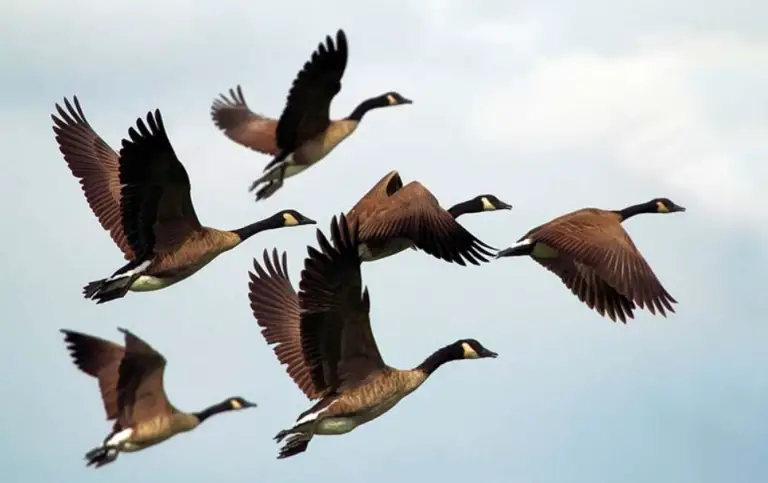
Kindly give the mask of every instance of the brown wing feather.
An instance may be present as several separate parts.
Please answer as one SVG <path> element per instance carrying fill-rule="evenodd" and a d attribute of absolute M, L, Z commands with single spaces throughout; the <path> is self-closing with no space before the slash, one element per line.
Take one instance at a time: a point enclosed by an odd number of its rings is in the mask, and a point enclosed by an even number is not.
<path fill-rule="evenodd" d="M 583 210 L 572 217 L 563 219 L 555 224 L 543 226 L 530 235 L 531 238 L 545 243 L 593 269 L 596 275 L 601 278 L 618 292 L 642 308 L 646 307 L 654 315 L 657 309 L 660 314 L 666 316 L 666 311 L 675 312 L 671 304 L 677 302 L 666 290 L 659 281 L 653 271 L 622 226 L 616 214 L 597 210 Z"/>
<path fill-rule="evenodd" d="M 66 111 L 58 104 L 55 106 L 59 116 L 51 115 L 54 124 L 53 129 L 59 148 L 73 175 L 78 178 L 87 201 L 103 228 L 109 232 L 112 239 L 124 254 L 125 260 L 133 260 L 134 254 L 123 230 L 120 206 L 119 156 L 91 127 L 82 110 L 78 98 L 74 96 L 74 107 L 68 99 L 64 99 Z"/>
<path fill-rule="evenodd" d="M 222 93 L 214 101 L 211 108 L 211 116 L 214 123 L 228 138 L 239 144 L 264 154 L 277 155 L 279 151 L 276 142 L 276 134 L 277 120 L 266 117 L 251 111 L 246 102 L 240 85 L 236 85 L 236 90 L 229 88 L 229 97 Z"/>
<path fill-rule="evenodd" d="M 372 212 L 374 207 L 379 203 L 388 203 L 389 197 L 398 191 L 403 188 L 403 182 L 398 172 L 394 170 L 388 173 L 383 177 L 361 197 L 355 205 L 347 212 L 346 217 L 349 223 L 364 220 L 369 217 Z"/>
<path fill-rule="evenodd" d="M 186 170 L 178 159 L 167 136 L 160 113 L 158 109 L 153 113 L 148 113 L 146 125 L 142 119 L 137 119 L 136 128 L 129 128 L 129 139 L 124 140 L 120 155 L 120 180 L 122 184 L 122 211 L 126 233 L 133 246 L 140 246 L 143 251 L 152 250 L 158 254 L 173 252 L 196 231 L 202 229 L 191 201 L 190 182 Z"/>
<path fill-rule="evenodd" d="M 596 310 L 600 315 L 607 316 L 615 322 L 618 318 L 622 323 L 626 323 L 628 318 L 634 318 L 633 310 L 636 304 L 618 292 L 598 276 L 592 268 L 568 258 L 561 257 L 556 259 L 546 259 L 534 258 L 534 260 L 551 272 L 557 275 L 578 299 L 592 309 Z"/>
<path fill-rule="evenodd" d="M 267 344 L 274 344 L 273 350 L 281 364 L 285 364 L 287 372 L 304 394 L 310 399 L 321 398 L 325 389 L 316 387 L 303 353 L 301 343 L 299 299 L 289 279 L 287 268 L 287 257 L 284 251 L 281 262 L 276 249 L 274 248 L 271 261 L 266 249 L 263 254 L 263 268 L 254 258 L 254 272 L 250 272 L 249 294 L 250 306 Z"/>
<path fill-rule="evenodd" d="M 161 413 L 171 413 L 173 409 L 166 396 L 163 384 L 164 371 L 166 364 L 165 358 L 145 342 L 127 330 L 120 328 L 125 336 L 125 355 L 119 367 L 119 376 L 117 388 L 117 397 L 119 417 L 118 422 L 123 427 L 129 427 L 136 423 L 148 420 Z"/>
<path fill-rule="evenodd" d="M 421 183 L 412 182 L 393 193 L 387 200 L 379 200 L 361 208 L 357 214 L 360 225 L 360 241 L 365 242 L 371 240 L 383 240 L 391 238 L 405 238 L 411 240 L 419 248 L 439 259 L 464 265 L 466 260 L 478 266 L 478 261 L 487 262 L 487 256 L 493 255 L 485 249 L 492 248 L 477 238 L 456 221 L 454 217 L 440 206 L 438 201 Z"/>
<path fill-rule="evenodd" d="M 324 44 L 320 43 L 294 80 L 288 95 L 286 105 L 276 127 L 276 136 L 278 148 L 291 152 L 304 142 L 325 130 L 330 124 L 329 112 L 331 101 L 341 89 L 341 81 L 347 64 L 348 52 L 346 36 L 340 29 L 336 35 L 336 43 L 327 35 Z"/>
<path fill-rule="evenodd" d="M 79 332 L 62 329 L 60 330 L 65 336 L 65 342 L 75 365 L 84 373 L 94 377 L 98 380 L 107 420 L 118 418 L 117 390 L 119 365 L 124 355 L 124 347 L 113 342 Z"/>
<path fill-rule="evenodd" d="M 370 375 L 386 368 L 372 333 L 369 316 L 370 302 L 367 289 L 363 292 L 360 268 L 361 261 L 357 251 L 357 223 L 348 224 L 345 215 L 337 220 L 335 216 L 331 224 L 332 245 L 319 229 L 317 237 L 320 250 L 308 246 L 308 255 L 301 277 L 299 296 L 301 310 L 301 328 L 303 352 L 311 365 L 316 383 L 324 383 L 333 391 L 343 391 L 360 383 Z"/>

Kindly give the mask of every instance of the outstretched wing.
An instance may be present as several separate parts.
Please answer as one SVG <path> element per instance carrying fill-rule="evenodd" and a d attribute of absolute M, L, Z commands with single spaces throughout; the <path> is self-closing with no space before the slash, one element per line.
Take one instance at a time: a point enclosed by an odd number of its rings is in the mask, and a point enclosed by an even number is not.
<path fill-rule="evenodd" d="M 535 261 L 559 277 L 564 284 L 577 298 L 591 309 L 595 310 L 602 316 L 606 315 L 615 322 L 618 318 L 622 323 L 626 323 L 628 318 L 634 318 L 633 311 L 636 307 L 634 303 L 615 289 L 601 278 L 597 274 L 591 267 L 567 258 L 560 257 L 555 259 L 546 259 L 534 258 Z"/>
<path fill-rule="evenodd" d="M 97 378 L 107 419 L 111 420 L 118 417 L 117 387 L 119 366 L 124 355 L 124 347 L 107 340 L 71 330 L 61 329 L 65 337 L 65 342 L 75 365 L 84 373 Z"/>
<path fill-rule="evenodd" d="M 347 41 L 343 30 L 338 30 L 335 42 L 327 35 L 325 44 L 321 43 L 297 75 L 288 94 L 286 105 L 276 127 L 277 144 L 280 149 L 291 152 L 302 143 L 325 130 L 330 124 L 329 110 L 331 102 L 341 88 L 341 81 L 346 67 L 348 55 Z"/>
<path fill-rule="evenodd" d="M 642 308 L 647 307 L 650 312 L 655 314 L 657 309 L 661 315 L 666 315 L 666 311 L 675 312 L 671 304 L 677 302 L 665 289 L 618 220 L 605 213 L 595 217 L 596 210 L 584 210 L 572 216 L 563 218 L 557 223 L 544 225 L 532 233 L 532 237 L 571 257 L 575 261 L 590 267 L 597 276 L 613 287 L 616 291 Z"/>
<path fill-rule="evenodd" d="M 317 388 L 327 388 L 332 391 L 341 391 L 359 384 L 370 375 L 386 368 L 372 333 L 369 318 L 370 301 L 367 288 L 363 292 L 360 268 L 361 261 L 357 249 L 358 240 L 357 223 L 348 224 L 345 215 L 337 220 L 335 216 L 331 224 L 332 245 L 319 229 L 317 237 L 320 250 L 310 247 L 300 282 L 299 300 L 301 309 L 301 331 L 303 352 L 312 369 L 312 377 Z"/>
<path fill-rule="evenodd" d="M 239 144 L 264 154 L 277 155 L 279 151 L 276 142 L 276 136 L 277 120 L 269 118 L 254 112 L 247 105 L 240 85 L 236 85 L 236 90 L 229 88 L 229 97 L 223 94 L 214 100 L 211 109 L 211 116 L 214 123 L 228 138 Z"/>
<path fill-rule="evenodd" d="M 191 201 L 190 182 L 186 170 L 178 159 L 167 136 L 160 111 L 156 109 L 155 113 L 148 113 L 146 125 L 142 119 L 137 119 L 136 128 L 129 128 L 129 139 L 123 140 L 120 156 L 120 180 L 122 184 L 122 215 L 126 234 L 135 252 L 145 254 L 152 251 L 159 254 L 172 252 L 197 230 L 202 229 Z"/>
<path fill-rule="evenodd" d="M 125 336 L 125 355 L 119 367 L 119 376 L 117 388 L 117 399 L 119 416 L 118 421 L 122 427 L 128 427 L 137 422 L 148 420 L 160 413 L 169 413 L 173 410 L 168 400 L 163 386 L 164 372 L 166 361 L 164 357 L 145 342 L 127 330 L 120 328 Z"/>
<path fill-rule="evenodd" d="M 286 365 L 287 372 L 304 394 L 310 399 L 320 398 L 327 387 L 316 387 L 311 374 L 311 367 L 307 362 L 302 351 L 301 330 L 301 321 L 299 299 L 288 277 L 286 252 L 282 253 L 282 263 L 277 252 L 274 248 L 271 258 L 265 249 L 263 255 L 263 267 L 254 258 L 254 272 L 250 272 L 249 295 L 250 304 L 253 314 L 261 328 L 262 335 L 268 344 L 274 344 L 273 349 L 280 363 Z"/>
<path fill-rule="evenodd" d="M 73 105 L 65 97 L 64 102 L 66 112 L 59 104 L 55 104 L 58 116 L 52 115 L 55 138 L 72 174 L 79 179 L 87 201 L 103 228 L 109 232 L 112 239 L 124 254 L 125 260 L 133 260 L 134 253 L 123 229 L 120 206 L 119 156 L 91 127 L 82 110 L 78 99 L 75 95 Z"/>

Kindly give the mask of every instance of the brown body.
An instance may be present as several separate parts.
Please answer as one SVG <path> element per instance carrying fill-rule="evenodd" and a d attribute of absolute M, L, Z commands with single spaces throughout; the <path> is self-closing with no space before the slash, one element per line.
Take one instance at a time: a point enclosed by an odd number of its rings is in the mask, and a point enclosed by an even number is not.
<path fill-rule="evenodd" d="M 122 448 L 121 452 L 134 452 L 142 450 L 160 443 L 178 434 L 190 431 L 201 424 L 195 416 L 174 410 L 172 414 L 164 414 L 158 415 L 151 419 L 135 424 L 130 439 L 126 441 Z"/>
<path fill-rule="evenodd" d="M 587 208 L 563 215 L 531 230 L 518 240 L 517 245 L 501 251 L 499 257 L 528 255 L 545 268 L 559 277 L 578 299 L 602 315 L 626 323 L 627 318 L 634 318 L 633 310 L 638 306 L 665 316 L 667 311 L 674 312 L 672 304 L 677 302 L 662 285 L 622 225 L 623 220 L 640 213 L 671 213 L 685 210 L 665 198 L 661 198 L 615 211 Z"/>
<path fill-rule="evenodd" d="M 425 382 L 429 375 L 425 371 L 417 369 L 400 370 L 387 366 L 357 386 L 350 388 L 340 397 L 332 397 L 320 404 L 328 408 L 323 414 L 323 419 L 339 417 L 348 418 L 354 422 L 354 426 L 350 427 L 350 431 L 355 427 L 365 423 L 383 414 L 393 407 L 402 399 L 414 391 Z M 315 432 L 317 434 L 338 434 L 338 430 L 327 430 L 321 422 Z M 299 416 L 299 420 L 305 415 L 313 412 L 313 408 Z"/>
<path fill-rule="evenodd" d="M 187 278 L 195 273 L 212 261 L 219 255 L 236 247 L 241 243 L 240 237 L 234 233 L 207 227 L 203 227 L 186 238 L 181 246 L 170 252 L 162 253 L 156 253 L 147 269 L 130 287 L 130 291 L 146 291 L 164 288 Z"/>
<path fill-rule="evenodd" d="M 393 255 L 409 248 L 420 248 L 436 258 L 465 265 L 465 259 L 474 264 L 489 261 L 486 257 L 493 255 L 485 249 L 494 249 L 478 239 L 456 221 L 456 215 L 441 207 L 434 195 L 417 180 L 404 185 L 398 172 L 394 170 L 388 173 L 365 194 L 346 215 L 348 221 L 359 225 L 359 253 L 363 261 L 373 261 Z M 497 203 L 488 202 L 489 195 L 478 197 L 477 209 L 473 212 L 512 208 L 492 197 Z"/>
<path fill-rule="evenodd" d="M 211 115 L 214 123 L 230 139 L 255 151 L 273 156 L 272 161 L 267 164 L 261 177 L 252 183 L 250 190 L 255 190 L 263 183 L 256 196 L 256 200 L 267 199 L 282 186 L 284 179 L 299 173 L 323 159 L 337 146 L 354 132 L 365 114 L 372 109 L 412 103 L 396 92 L 390 92 L 363 101 L 345 119 L 331 120 L 329 116 L 330 104 L 341 88 L 341 82 L 348 59 L 347 36 L 339 29 L 334 40 L 327 36 L 325 42 L 320 44 L 294 80 L 279 121 L 251 111 L 245 100 L 240 86 L 229 91 L 229 98 L 221 94 L 211 107 Z"/>
<path fill-rule="evenodd" d="M 85 297 L 94 299 L 101 303 L 123 297 L 129 291 L 151 291 L 165 288 L 193 275 L 223 252 L 230 250 L 252 235 L 263 230 L 315 223 L 294 210 L 285 210 L 263 220 L 232 231 L 224 231 L 204 226 L 200 223 L 191 200 L 190 181 L 185 169 L 176 156 L 168 138 L 159 111 L 147 114 L 147 122 L 137 120 L 136 128 L 131 128 L 119 154 L 110 148 L 96 133 L 88 123 L 76 97 L 73 105 L 65 99 L 66 110 L 57 104 L 58 117 L 52 115 L 56 139 L 72 173 L 79 178 L 90 207 L 121 250 L 128 263 L 108 278 L 89 283 L 83 290 Z"/>
<path fill-rule="evenodd" d="M 231 398 L 197 413 L 187 413 L 179 411 L 168 400 L 163 385 L 163 377 L 166 361 L 164 357 L 145 342 L 127 330 L 119 329 L 125 336 L 125 346 L 82 333 L 62 329 L 74 363 L 83 372 L 97 379 L 107 419 L 115 421 L 113 427 L 101 446 L 86 453 L 87 464 L 99 467 L 114 461 L 120 452 L 135 452 L 160 443 L 180 433 L 194 429 L 210 416 L 222 412 L 256 406 L 239 397 Z"/>
<path fill-rule="evenodd" d="M 331 227 L 332 244 L 318 231 L 319 250 L 310 247 L 301 278 L 299 295 L 295 292 L 287 275 L 287 262 L 285 252 L 280 259 L 276 249 L 270 258 L 265 250 L 263 267 L 254 261 L 254 273 L 250 273 L 249 296 L 253 313 L 268 344 L 274 344 L 273 349 L 279 361 L 287 366 L 287 372 L 309 399 L 320 399 L 313 407 L 301 414 L 292 428 L 280 432 L 275 439 L 279 442 L 290 436 L 277 457 L 284 458 L 304 452 L 313 436 L 343 434 L 382 415 L 417 388 L 441 365 L 452 360 L 497 356 L 473 339 L 460 340 L 435 352 L 416 368 L 408 370 L 397 370 L 384 363 L 371 331 L 369 314 L 370 302 L 367 288 L 363 290 L 360 269 L 358 225 L 351 223 L 342 215 L 338 221 L 334 218 Z"/>

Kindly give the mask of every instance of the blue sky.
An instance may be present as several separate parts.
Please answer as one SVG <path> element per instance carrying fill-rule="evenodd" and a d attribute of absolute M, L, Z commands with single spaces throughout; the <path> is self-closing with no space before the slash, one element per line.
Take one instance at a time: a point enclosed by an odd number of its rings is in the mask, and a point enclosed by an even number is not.
<path fill-rule="evenodd" d="M 6 395 L 0 414 L 0 465 L 8 482 L 175 481 L 337 481 L 341 474 L 375 483 L 398 479 L 535 483 L 626 482 L 688 483 L 757 482 L 768 480 L 768 391 L 764 283 L 766 272 L 768 153 L 768 34 L 764 28 L 765 7 L 753 1 L 707 2 L 531 2 L 394 1 L 376 6 L 342 0 L 314 4 L 286 1 L 269 5 L 233 0 L 198 2 L 9 1 L 0 6 L 0 63 L 3 72 L 0 174 L 6 185 L 0 195 L 5 221 L 0 381 Z M 460 337 L 475 337 L 500 355 L 498 359 L 450 364 L 387 415 L 343 437 L 318 437 L 303 456 L 278 462 L 272 436 L 309 406 L 265 345 L 247 303 L 247 271 L 265 247 L 288 250 L 290 274 L 296 284 L 307 244 L 315 241 L 313 227 L 263 233 L 177 286 L 99 306 L 80 298 L 81 286 L 120 267 L 121 255 L 94 217 L 56 147 L 49 117 L 57 101 L 76 94 L 96 131 L 115 148 L 138 116 L 160 107 L 175 150 L 189 172 L 196 211 L 204 224 L 227 229 L 294 207 L 327 227 L 332 215 L 346 210 L 390 168 L 426 184 L 446 206 L 488 192 L 514 205 L 512 212 L 471 215 L 461 221 L 485 241 L 503 248 L 531 227 L 584 205 L 615 209 L 663 195 L 688 208 L 685 214 L 637 217 L 625 225 L 669 291 L 679 300 L 678 313 L 666 319 L 639 312 L 628 326 L 616 325 L 583 307 L 554 277 L 529 260 L 501 260 L 482 267 L 462 268 L 413 252 L 364 266 L 363 276 L 371 291 L 373 329 L 385 361 L 396 367 L 414 366 L 433 350 Z M 317 167 L 287 182 L 284 191 L 256 205 L 246 189 L 268 159 L 227 141 L 214 127 L 207 113 L 214 96 L 240 83 L 252 109 L 277 117 L 292 79 L 318 41 L 343 26 L 350 42 L 350 62 L 331 114 L 342 117 L 364 98 L 394 89 L 415 101 L 411 106 L 371 113 L 357 133 Z M 174 405 L 193 411 L 235 394 L 259 402 L 258 409 L 217 417 L 193 432 L 94 472 L 83 465 L 82 455 L 109 432 L 95 384 L 71 365 L 57 329 L 66 327 L 119 341 L 118 325 L 133 330 L 167 356 L 166 387 Z"/>

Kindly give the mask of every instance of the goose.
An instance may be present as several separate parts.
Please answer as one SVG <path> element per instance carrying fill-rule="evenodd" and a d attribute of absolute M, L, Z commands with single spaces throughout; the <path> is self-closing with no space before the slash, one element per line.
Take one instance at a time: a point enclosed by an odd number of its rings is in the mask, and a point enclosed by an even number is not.
<path fill-rule="evenodd" d="M 345 118 L 332 121 L 329 116 L 330 104 L 341 88 L 341 81 L 347 64 L 348 46 L 345 32 L 341 29 L 336 32 L 335 42 L 329 35 L 317 48 L 295 77 L 279 120 L 275 120 L 254 112 L 247 105 L 240 85 L 229 91 L 229 97 L 222 94 L 212 103 L 211 116 L 214 124 L 232 141 L 261 153 L 273 156 L 260 177 L 251 184 L 249 192 L 263 185 L 256 193 L 256 201 L 270 197 L 282 186 L 285 179 L 301 172 L 325 158 L 331 151 L 356 130 L 366 113 L 373 109 L 410 104 L 411 100 L 394 91 L 387 92 L 363 101 Z"/>
<path fill-rule="evenodd" d="M 413 369 L 401 370 L 385 365 L 371 330 L 369 317 L 370 301 L 368 289 L 362 287 L 356 223 L 350 225 L 343 214 L 338 219 L 334 216 L 331 225 L 332 245 L 321 231 L 317 230 L 319 250 L 309 246 L 297 295 L 288 277 L 286 254 L 273 249 L 271 260 L 266 249 L 263 254 L 263 268 L 254 258 L 254 271 L 249 273 L 249 298 L 252 311 L 263 336 L 300 390 L 311 400 L 320 400 L 300 415 L 292 427 L 279 432 L 274 439 L 279 443 L 289 437 L 277 455 L 279 460 L 305 452 L 313 435 L 338 435 L 347 433 L 389 411 L 401 400 L 421 386 L 438 368 L 449 361 L 497 357 L 496 353 L 489 350 L 475 339 L 462 339 L 438 349 Z"/>
<path fill-rule="evenodd" d="M 497 196 L 490 194 L 483 194 L 469 200 L 455 204 L 446 211 L 455 219 L 465 214 L 479 213 L 481 212 L 501 210 L 511 210 L 513 206 L 502 201 Z"/>
<path fill-rule="evenodd" d="M 190 195 L 190 183 L 186 170 L 176 156 L 165 131 L 160 111 L 147 113 L 147 123 L 138 118 L 136 126 L 129 129 L 129 139 L 124 140 L 119 155 L 97 135 L 86 119 L 78 100 L 74 96 L 74 106 L 65 98 L 66 111 L 56 103 L 58 116 L 52 115 L 56 140 L 72 174 L 79 180 L 89 206 L 120 249 L 128 262 L 110 277 L 89 283 L 83 289 L 84 297 L 102 303 L 124 297 L 128 291 L 142 292 L 163 289 L 191 276 L 222 253 L 232 249 L 253 235 L 266 230 L 317 223 L 293 209 L 283 210 L 270 217 L 231 231 L 224 231 L 200 225 Z"/>
<path fill-rule="evenodd" d="M 392 256 L 409 248 L 418 248 L 439 259 L 465 266 L 465 259 L 476 266 L 489 260 L 484 257 L 493 255 L 487 249 L 496 250 L 477 238 L 456 221 L 457 217 L 465 213 L 511 209 L 511 205 L 503 202 L 493 195 L 481 195 L 473 199 L 455 205 L 448 210 L 443 209 L 433 194 L 421 182 L 413 181 L 404 186 L 398 171 L 392 170 L 373 186 L 346 215 L 346 219 L 359 223 L 360 256 L 365 263 Z"/>
<path fill-rule="evenodd" d="M 646 309 L 655 315 L 657 311 L 666 318 L 666 311 L 675 313 L 672 303 L 678 303 L 662 285 L 647 262 L 623 227 L 622 222 L 636 215 L 646 213 L 666 213 L 685 212 L 685 208 L 676 204 L 667 198 L 656 198 L 647 202 L 612 211 L 594 208 L 584 208 L 561 216 L 531 230 L 518 240 L 516 244 L 497 253 L 496 258 L 528 255 L 545 268 L 559 277 L 567 288 L 591 309 L 615 322 L 617 318 L 626 325 L 627 318 L 634 318 L 633 310 L 638 307 Z"/>
<path fill-rule="evenodd" d="M 140 451 L 160 443 L 180 433 L 191 431 L 212 416 L 225 412 L 241 410 L 258 406 L 240 397 L 231 397 L 198 412 L 188 413 L 176 409 L 167 398 L 163 382 L 166 359 L 144 341 L 126 329 L 118 328 L 124 334 L 125 346 L 90 335 L 66 329 L 60 329 L 74 364 L 84 373 L 97 379 L 107 419 L 114 420 L 113 428 L 101 445 L 86 453 L 87 466 L 98 468 L 115 461 L 120 453 Z"/>

